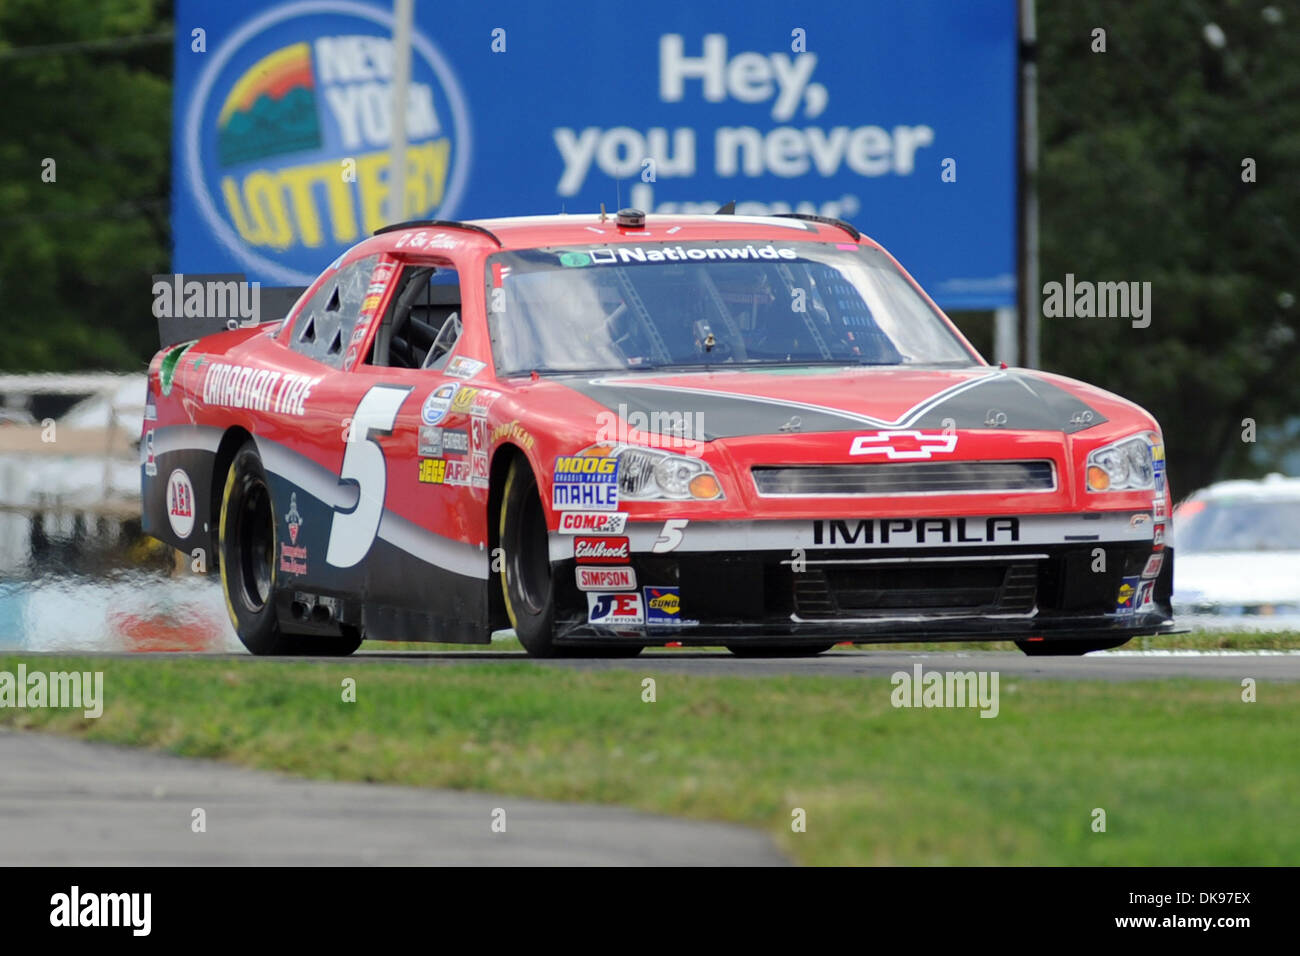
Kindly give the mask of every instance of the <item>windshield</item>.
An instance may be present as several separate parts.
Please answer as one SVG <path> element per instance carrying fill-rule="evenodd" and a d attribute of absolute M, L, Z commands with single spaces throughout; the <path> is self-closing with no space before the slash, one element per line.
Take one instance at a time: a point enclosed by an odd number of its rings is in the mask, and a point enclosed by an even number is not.
<path fill-rule="evenodd" d="M 1176 541 L 1179 553 L 1269 551 L 1300 551 L 1300 500 L 1291 501 L 1230 500 L 1188 501 L 1175 512 Z"/>
<path fill-rule="evenodd" d="M 822 243 L 718 241 L 673 244 L 657 243 L 534 249 L 495 255 L 488 260 L 486 280 L 495 360 L 499 374 L 582 372 L 673 367 L 755 367 L 798 364 L 939 365 L 970 366 L 978 361 L 887 257 L 876 249 Z"/>

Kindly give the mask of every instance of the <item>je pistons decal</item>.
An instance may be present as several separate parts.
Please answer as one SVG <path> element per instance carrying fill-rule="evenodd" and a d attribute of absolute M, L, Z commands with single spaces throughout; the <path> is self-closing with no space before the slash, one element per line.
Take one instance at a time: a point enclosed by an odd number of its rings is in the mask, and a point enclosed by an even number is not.
<path fill-rule="evenodd" d="M 581 456 L 562 456 L 556 458 L 553 476 L 553 506 L 556 510 L 573 509 L 604 510 L 612 511 L 618 508 L 618 459 L 611 457 Z"/>
<path fill-rule="evenodd" d="M 588 592 L 589 624 L 615 627 L 620 626 L 639 626 L 645 624 L 645 614 L 641 593 L 633 592 L 600 593 Z"/>

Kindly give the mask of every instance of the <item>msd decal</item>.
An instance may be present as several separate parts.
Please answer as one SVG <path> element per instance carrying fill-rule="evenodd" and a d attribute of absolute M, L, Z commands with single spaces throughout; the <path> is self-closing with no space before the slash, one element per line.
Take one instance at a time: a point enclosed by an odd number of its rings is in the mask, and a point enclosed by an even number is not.
<path fill-rule="evenodd" d="M 578 512 L 573 511 L 560 513 L 558 531 L 562 534 L 608 534 L 615 535 L 622 534 L 626 527 L 628 514 L 624 512 Z"/>
<path fill-rule="evenodd" d="M 915 430 L 881 432 L 875 435 L 862 435 L 855 438 L 850 449 L 850 455 L 859 456 L 880 455 L 889 460 L 909 460 L 928 459 L 937 454 L 951 454 L 957 446 L 958 436 L 954 433 L 926 433 Z"/>
<path fill-rule="evenodd" d="M 575 568 L 577 585 L 580 590 L 589 591 L 634 590 L 637 586 L 635 572 L 630 566 L 604 567 L 595 567 L 580 565 Z"/>
<path fill-rule="evenodd" d="M 645 624 L 645 613 L 641 594 L 636 592 L 596 593 L 587 593 L 589 612 L 589 623 L 597 625 L 612 626 L 638 626 Z"/>
<path fill-rule="evenodd" d="M 629 562 L 631 555 L 630 542 L 628 537 L 594 537 L 580 536 L 574 540 L 574 556 L 577 561 L 592 564 L 615 564 Z"/>

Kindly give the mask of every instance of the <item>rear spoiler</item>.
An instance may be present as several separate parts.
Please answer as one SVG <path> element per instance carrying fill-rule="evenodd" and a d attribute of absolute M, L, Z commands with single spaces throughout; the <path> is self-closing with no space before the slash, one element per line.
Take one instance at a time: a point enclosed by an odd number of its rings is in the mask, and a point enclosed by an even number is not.
<path fill-rule="evenodd" d="M 305 291 L 306 287 L 267 287 L 258 282 L 248 282 L 245 274 L 177 274 L 154 274 L 152 288 L 152 310 L 158 322 L 160 347 L 186 342 L 221 331 L 282 320 Z"/>

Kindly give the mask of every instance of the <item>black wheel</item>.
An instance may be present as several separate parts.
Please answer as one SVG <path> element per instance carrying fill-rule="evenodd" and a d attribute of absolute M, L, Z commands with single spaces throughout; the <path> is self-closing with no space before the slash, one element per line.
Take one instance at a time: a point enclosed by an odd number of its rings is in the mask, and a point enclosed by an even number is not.
<path fill-rule="evenodd" d="M 503 553 L 500 575 L 507 614 L 520 642 L 529 654 L 536 657 L 627 657 L 639 653 L 642 647 L 636 644 L 605 646 L 557 646 L 554 640 L 555 590 L 550 560 L 548 530 L 535 476 L 522 458 L 516 458 L 510 466 L 503 491 L 499 525 L 499 543 Z"/>
<path fill-rule="evenodd" d="M 344 656 L 356 650 L 362 639 L 359 629 L 347 628 L 342 636 L 286 634 L 277 620 L 274 604 L 276 581 L 276 528 L 274 503 L 255 445 L 250 439 L 238 450 L 226 475 L 219 522 L 219 560 L 222 584 L 228 611 L 237 634 L 243 644 L 255 655 L 285 655 L 312 654 Z"/>
<path fill-rule="evenodd" d="M 1106 650 L 1121 646 L 1127 643 L 1132 638 L 1102 640 L 1061 637 L 1034 641 L 1019 640 L 1015 642 L 1021 651 L 1028 656 L 1079 656 L 1093 651 Z"/>
<path fill-rule="evenodd" d="M 831 649 L 835 643 L 825 643 L 823 644 L 789 644 L 761 645 L 729 644 L 725 645 L 733 655 L 744 658 L 788 658 L 817 656 Z"/>

